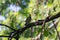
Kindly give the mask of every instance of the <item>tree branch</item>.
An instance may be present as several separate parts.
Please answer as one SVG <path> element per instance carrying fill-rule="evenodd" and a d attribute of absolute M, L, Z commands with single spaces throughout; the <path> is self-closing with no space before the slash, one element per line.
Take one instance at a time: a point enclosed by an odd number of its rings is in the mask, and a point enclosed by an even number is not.
<path fill-rule="evenodd" d="M 0 24 L 1 26 L 5 26 L 15 31 L 17 31 L 15 29 L 10 27 L 10 26 L 4 24 Z"/>
<path fill-rule="evenodd" d="M 41 25 L 42 25 L 44 20 L 39 20 L 41 21 L 37 21 L 29 24 L 25 27 L 21 29 L 21 33 L 25 31 L 27 29 L 34 26 Z M 52 20 L 60 17 L 60 11 L 59 13 L 55 14 L 57 15 L 51 16 L 47 19 L 46 20 L 45 22 L 48 22 Z"/>
<path fill-rule="evenodd" d="M 8 37 L 10 36 L 6 36 L 0 35 L 0 37 Z"/>
<path fill-rule="evenodd" d="M 0 35 L 0 37 L 10 37 L 8 36 Z M 13 38 L 15 38 L 14 36 Z"/>

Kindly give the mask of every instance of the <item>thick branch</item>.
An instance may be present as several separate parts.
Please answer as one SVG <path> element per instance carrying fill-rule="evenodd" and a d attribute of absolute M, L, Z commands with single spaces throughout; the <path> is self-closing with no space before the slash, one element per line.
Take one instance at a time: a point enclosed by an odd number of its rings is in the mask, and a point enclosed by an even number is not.
<path fill-rule="evenodd" d="M 35 22 L 34 22 L 27 25 L 26 27 L 22 28 L 21 32 L 20 33 L 24 32 L 25 30 L 29 28 L 34 26 L 41 25 L 43 24 L 43 20 Z M 55 14 L 57 15 L 51 16 L 47 19 L 46 18 L 46 22 L 48 22 L 52 20 L 60 17 L 60 11 L 59 13 Z"/>

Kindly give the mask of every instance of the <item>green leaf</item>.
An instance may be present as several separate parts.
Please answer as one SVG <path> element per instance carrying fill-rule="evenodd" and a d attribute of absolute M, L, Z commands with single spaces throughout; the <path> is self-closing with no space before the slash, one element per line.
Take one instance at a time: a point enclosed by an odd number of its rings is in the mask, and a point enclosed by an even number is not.
<path fill-rule="evenodd" d="M 48 30 L 44 30 L 44 36 L 46 36 L 46 38 L 49 34 Z"/>

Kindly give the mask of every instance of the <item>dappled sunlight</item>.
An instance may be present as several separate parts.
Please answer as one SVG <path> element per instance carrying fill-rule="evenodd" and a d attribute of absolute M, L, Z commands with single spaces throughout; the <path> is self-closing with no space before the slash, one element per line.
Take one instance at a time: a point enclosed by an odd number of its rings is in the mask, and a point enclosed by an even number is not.
<path fill-rule="evenodd" d="M 60 0 L 0 0 L 0 38 L 1 36 L 0 40 L 33 40 L 31 39 L 38 40 L 56 40 L 60 39 L 60 17 L 59 19 L 60 15 Z"/>

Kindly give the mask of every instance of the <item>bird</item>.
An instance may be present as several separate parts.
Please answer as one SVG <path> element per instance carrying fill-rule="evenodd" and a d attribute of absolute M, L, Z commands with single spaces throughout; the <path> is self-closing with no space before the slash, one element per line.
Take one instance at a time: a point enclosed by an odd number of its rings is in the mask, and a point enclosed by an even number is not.
<path fill-rule="evenodd" d="M 28 25 L 31 21 L 31 15 L 30 13 L 26 20 L 25 23 L 26 21 L 25 25 Z"/>
<path fill-rule="evenodd" d="M 57 6 L 55 6 L 54 5 L 53 10 L 56 11 Z"/>

